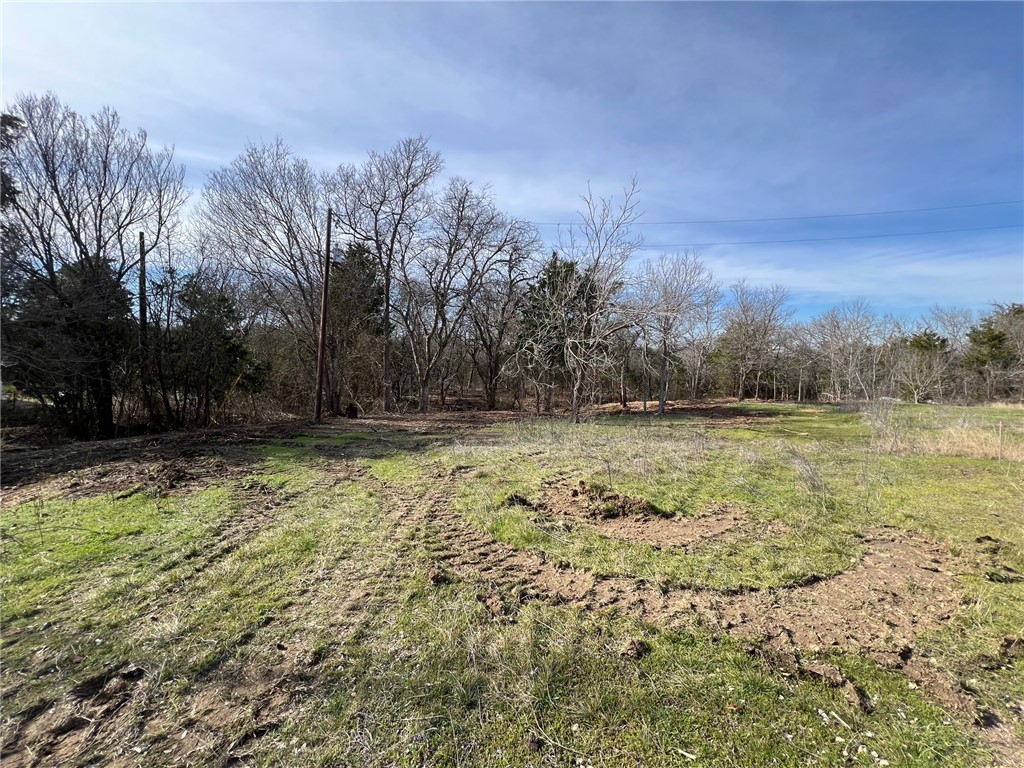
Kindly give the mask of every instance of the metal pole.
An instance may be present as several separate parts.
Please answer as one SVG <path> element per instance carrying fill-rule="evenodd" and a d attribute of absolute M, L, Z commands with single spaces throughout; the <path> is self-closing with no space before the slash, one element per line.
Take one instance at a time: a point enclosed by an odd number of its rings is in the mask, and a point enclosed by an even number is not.
<path fill-rule="evenodd" d="M 327 226 L 320 323 L 317 362 L 315 407 L 314 405 L 314 423 L 321 423 L 324 372 L 329 298 L 329 283 L 331 264 L 331 242 L 332 210 L 329 206 L 327 213 Z"/>

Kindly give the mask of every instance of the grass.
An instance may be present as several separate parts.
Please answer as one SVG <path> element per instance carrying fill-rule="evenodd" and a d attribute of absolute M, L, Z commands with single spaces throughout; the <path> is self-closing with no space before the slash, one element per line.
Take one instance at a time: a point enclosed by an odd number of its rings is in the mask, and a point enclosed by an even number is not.
<path fill-rule="evenodd" d="M 130 732 L 101 732 L 64 763 L 106 762 L 136 747 L 151 765 L 174 764 L 189 733 L 205 734 L 188 758 L 197 764 L 429 766 L 557 765 L 627 766 L 985 765 L 990 755 L 976 732 L 903 676 L 850 651 L 826 650 L 807 655 L 836 665 L 877 704 L 870 714 L 851 704 L 840 689 L 777 665 L 759 644 L 707 626 L 668 627 L 615 614 L 533 602 L 496 621 L 481 600 L 495 587 L 484 579 L 431 577 L 444 523 L 389 507 L 381 483 L 426 498 L 443 478 L 454 478 L 454 510 L 470 524 L 514 548 L 531 550 L 584 571 L 727 595 L 737 590 L 791 587 L 849 569 L 862 552 L 864 531 L 887 525 L 940 540 L 958 559 L 960 608 L 946 625 L 918 637 L 916 649 L 1024 739 L 1024 677 L 1004 644 L 1024 631 L 1024 552 L 1024 468 L 1008 450 L 1001 459 L 973 450 L 925 449 L 933 437 L 1003 423 L 1005 448 L 1024 432 L 1024 411 L 896 406 L 884 424 L 834 408 L 753 403 L 737 407 L 734 420 L 690 416 L 601 418 L 579 426 L 547 421 L 500 425 L 456 434 L 317 432 L 253 448 L 251 473 L 175 497 L 141 493 L 32 501 L 3 511 L 2 605 L 4 713 L 16 721 L 39 703 L 82 706 L 70 693 L 91 677 L 124 662 L 145 668 L 145 696 L 130 699 L 117 716 L 132 715 Z M 513 494 L 542 507 L 550 489 L 581 482 L 598 494 L 641 497 L 664 518 L 686 522 L 728 508 L 744 520 L 734 531 L 680 548 L 611 539 L 597 521 L 551 529 L 552 513 L 507 501 Z M 636 659 L 619 655 L 631 640 L 642 640 L 649 652 Z"/>
<path fill-rule="evenodd" d="M 297 741 L 322 765 L 510 765 L 679 766 L 699 763 L 732 766 L 840 764 L 861 746 L 897 764 L 971 765 L 972 741 L 958 728 L 943 722 L 942 713 L 917 694 L 907 696 L 904 681 L 848 659 L 852 674 L 888 705 L 868 717 L 857 712 L 836 690 L 780 675 L 738 643 L 706 634 L 663 631 L 624 620 L 538 606 L 525 608 L 514 625 L 491 623 L 475 598 L 474 586 L 461 583 L 438 588 L 415 576 L 406 583 L 400 611 L 382 614 L 346 645 L 346 664 L 317 693 L 314 719 L 287 727 L 281 742 Z M 618 648 L 638 635 L 649 643 L 650 653 L 638 661 L 620 658 Z M 272 765 L 288 759 L 285 754 L 267 754 L 261 764 Z"/>

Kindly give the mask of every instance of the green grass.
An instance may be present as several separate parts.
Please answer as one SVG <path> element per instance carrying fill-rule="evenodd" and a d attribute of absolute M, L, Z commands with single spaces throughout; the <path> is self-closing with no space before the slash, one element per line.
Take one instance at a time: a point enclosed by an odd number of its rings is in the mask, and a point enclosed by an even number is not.
<path fill-rule="evenodd" d="M 898 765 L 973 765 L 977 754 L 971 739 L 897 675 L 844 657 L 848 673 L 882 703 L 871 716 L 859 712 L 835 689 L 780 674 L 742 643 L 704 633 L 667 631 L 621 619 L 535 605 L 522 609 L 514 623 L 494 623 L 476 599 L 475 586 L 461 582 L 435 588 L 419 573 L 406 580 L 395 610 L 381 614 L 345 645 L 345 663 L 317 689 L 310 719 L 286 726 L 280 741 L 306 744 L 316 765 L 511 765 L 678 766 L 698 763 L 727 766 L 839 765 L 861 745 Z M 637 637 L 650 645 L 650 653 L 637 661 L 620 657 L 618 649 Z M 270 766 L 287 760 L 286 753 L 268 752 L 258 764 Z"/>
<path fill-rule="evenodd" d="M 1017 661 L 1000 653 L 1007 639 L 1024 634 L 1024 584 L 990 576 L 1024 571 L 1023 466 L 1012 461 L 914 452 L 889 453 L 883 435 L 859 414 L 833 408 L 753 403 L 736 408 L 738 419 L 611 417 L 576 426 L 547 421 L 496 426 L 458 435 L 331 433 L 328 429 L 254 448 L 252 474 L 181 496 L 160 498 L 144 493 L 35 501 L 3 511 L 2 606 L 5 713 L 14 716 L 38 702 L 61 701 L 75 685 L 113 664 L 131 662 L 147 669 L 147 698 L 132 711 L 141 723 L 155 711 L 164 717 L 137 737 L 149 765 L 172 764 L 181 731 L 200 729 L 213 746 L 205 755 L 213 765 L 234 757 L 251 765 L 486 766 L 690 766 L 985 765 L 989 756 L 976 734 L 903 676 L 848 650 L 820 652 L 876 702 L 869 715 L 822 680 L 791 675 L 753 642 L 699 625 L 671 628 L 607 613 L 529 602 L 497 622 L 481 602 L 489 584 L 462 577 L 438 585 L 428 577 L 441 522 L 409 522 L 376 491 L 380 482 L 426 496 L 438 482 L 453 483 L 455 510 L 473 525 L 513 547 L 535 550 L 584 570 L 718 592 L 791 586 L 848 569 L 861 553 L 863 532 L 884 525 L 924 534 L 947 545 L 957 560 L 960 609 L 946 625 L 918 637 L 916 649 L 1023 737 L 1024 678 Z M 746 521 L 728 535 L 681 549 L 612 539 L 591 523 L 546 529 L 544 511 L 505 503 L 512 493 L 542 503 L 547 482 L 574 485 L 582 481 L 596 491 L 644 498 L 663 516 L 683 521 L 727 505 Z M 898 405 L 905 436 L 958 425 L 962 412 Z M 213 690 L 237 702 L 223 723 L 203 721 L 196 701 Z M 981 409 L 969 413 L 984 422 L 1024 425 L 1024 411 Z M 630 639 L 643 639 L 651 651 L 638 660 L 619 656 Z M 111 746 L 96 742 L 94 758 L 112 760 Z M 256 733 L 264 706 L 274 719 Z M 341 465 L 366 474 L 331 473 Z M 324 450 L 352 446 L 353 456 Z"/>
<path fill-rule="evenodd" d="M 477 445 L 463 443 L 407 459 L 397 472 L 394 458 L 372 465 L 393 479 L 420 480 L 441 469 L 462 466 L 481 467 L 460 482 L 456 505 L 470 521 L 500 540 L 517 547 L 537 549 L 597 574 L 640 577 L 665 585 L 732 590 L 793 585 L 843 571 L 860 552 L 857 528 L 845 522 L 832 494 L 800 451 L 773 439 L 755 446 L 748 438 L 710 434 L 705 426 L 670 419 L 665 422 L 639 425 L 597 423 L 575 426 L 551 423 L 503 427 Z M 551 536 L 536 524 L 536 511 L 505 503 L 514 494 L 542 503 L 542 483 L 553 476 L 585 481 L 591 487 L 642 498 L 664 515 L 684 520 L 723 503 L 740 510 L 750 523 L 725 540 L 712 540 L 683 551 L 609 539 L 592 526 L 577 524 L 569 535 Z M 782 533 L 764 539 L 757 524 L 777 522 Z"/>

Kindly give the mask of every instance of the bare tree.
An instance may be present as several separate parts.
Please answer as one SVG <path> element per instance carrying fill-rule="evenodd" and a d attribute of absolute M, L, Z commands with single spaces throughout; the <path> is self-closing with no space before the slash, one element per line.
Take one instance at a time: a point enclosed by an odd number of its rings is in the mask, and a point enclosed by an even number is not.
<path fill-rule="evenodd" d="M 687 341 L 694 341 L 709 308 L 717 303 L 719 295 L 718 288 L 711 273 L 696 253 L 686 252 L 670 256 L 665 255 L 644 264 L 642 280 L 646 287 L 645 296 L 650 303 L 647 307 L 647 321 L 651 324 L 653 336 L 660 349 L 658 403 L 658 414 L 664 415 L 669 384 L 669 375 L 677 353 Z"/>
<path fill-rule="evenodd" d="M 521 222 L 512 234 L 510 245 L 486 273 L 468 308 L 470 354 L 474 367 L 484 386 L 485 402 L 488 410 L 496 409 L 499 384 L 507 362 L 511 356 L 511 341 L 517 332 L 517 318 L 524 304 L 526 284 L 531 275 L 533 253 L 539 245 L 533 229 Z"/>
<path fill-rule="evenodd" d="M 167 244 L 186 196 L 183 166 L 174 162 L 172 149 L 151 150 L 144 131 L 131 132 L 122 127 L 117 113 L 108 107 L 89 117 L 81 116 L 52 96 L 20 95 L 8 109 L 20 122 L 19 136 L 6 151 L 4 168 L 17 190 L 5 208 L 4 217 L 19 232 L 18 249 L 3 265 L 22 292 L 21 312 L 5 318 L 15 323 L 5 335 L 4 364 L 17 364 L 34 393 L 51 404 L 78 434 L 107 437 L 114 433 L 115 374 L 124 382 L 129 361 L 125 354 L 123 336 L 133 294 L 127 280 L 142 256 Z M 32 328 L 43 329 L 37 321 L 46 321 L 45 334 L 35 339 Z"/>
<path fill-rule="evenodd" d="M 465 179 L 453 178 L 430 206 L 430 233 L 424 240 L 403 251 L 396 263 L 399 301 L 396 307 L 398 319 L 407 337 L 419 387 L 419 407 L 422 413 L 428 409 L 431 380 L 439 362 L 446 354 L 491 273 L 533 240 L 530 227 L 522 222 L 509 219 L 496 208 L 487 190 L 477 191 Z"/>
<path fill-rule="evenodd" d="M 948 340 L 927 326 L 918 328 L 898 341 L 898 352 L 894 371 L 895 379 L 905 393 L 911 396 L 915 404 L 932 397 L 942 397 L 943 377 L 949 365 Z"/>
<path fill-rule="evenodd" d="M 202 195 L 202 206 L 199 215 L 206 248 L 241 272 L 255 288 L 266 309 L 265 323 L 286 328 L 295 350 L 296 360 L 305 377 L 311 380 L 319 319 L 328 196 L 328 179 L 312 170 L 306 161 L 298 157 L 278 138 L 273 144 L 252 144 L 228 166 L 210 174 Z"/>
<path fill-rule="evenodd" d="M 580 213 L 580 222 L 559 233 L 560 253 L 577 267 L 569 276 L 569 283 L 563 287 L 560 299 L 564 306 L 556 309 L 550 318 L 561 325 L 565 369 L 569 379 L 571 416 L 573 422 L 578 423 L 588 381 L 610 365 L 609 342 L 616 332 L 634 321 L 634 310 L 620 301 L 626 288 L 628 261 L 642 244 L 642 236 L 633 232 L 641 214 L 638 208 L 638 184 L 635 177 L 624 190 L 621 201 L 595 196 L 591 189 L 582 197 L 583 209 Z"/>
<path fill-rule="evenodd" d="M 955 387 L 958 391 L 960 397 L 966 400 L 969 396 L 968 387 L 970 381 L 962 364 L 969 353 L 970 344 L 968 335 L 975 321 L 974 312 L 969 309 L 935 306 L 929 314 L 928 322 L 942 336 L 948 340 L 950 356 L 958 365 L 950 371 L 951 376 L 956 377 Z"/>
<path fill-rule="evenodd" d="M 853 302 L 846 302 L 826 312 L 813 320 L 809 330 L 827 366 L 828 376 L 828 388 L 833 399 L 837 401 L 850 397 L 862 396 L 866 400 L 871 399 L 875 386 L 875 371 L 873 352 L 877 348 L 879 324 L 877 318 L 865 300 L 858 300 Z"/>
<path fill-rule="evenodd" d="M 384 343 L 382 373 L 383 407 L 386 412 L 392 411 L 392 338 L 393 334 L 392 309 L 397 287 L 393 281 L 400 265 L 410 263 L 423 235 L 423 228 L 430 214 L 430 186 L 444 165 L 440 154 L 430 150 L 427 138 L 417 137 L 402 140 L 385 153 L 371 151 L 367 160 L 360 166 L 346 165 L 339 168 L 335 178 L 335 206 L 341 233 L 362 244 L 372 252 L 377 260 L 384 286 L 384 304 L 382 314 Z M 405 286 L 407 291 L 417 291 L 414 281 Z"/>
<path fill-rule="evenodd" d="M 734 373 L 738 399 L 744 399 L 751 374 L 755 374 L 754 397 L 758 396 L 765 371 L 778 352 L 781 342 L 781 332 L 793 313 L 785 306 L 790 296 L 786 289 L 776 284 L 768 288 L 752 287 L 743 280 L 731 286 L 733 302 L 727 312 L 727 327 L 719 345 Z"/>

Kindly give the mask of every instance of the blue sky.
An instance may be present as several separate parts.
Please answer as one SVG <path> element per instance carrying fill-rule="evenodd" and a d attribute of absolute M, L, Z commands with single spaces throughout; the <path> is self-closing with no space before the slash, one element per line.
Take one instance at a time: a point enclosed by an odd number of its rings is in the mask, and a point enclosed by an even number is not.
<path fill-rule="evenodd" d="M 491 185 L 499 205 L 517 216 L 540 222 L 570 222 L 589 181 L 596 193 L 615 194 L 635 173 L 640 183 L 647 255 L 679 250 L 676 244 L 800 239 L 1021 225 L 1022 204 L 833 219 L 677 225 L 656 222 L 806 216 L 973 204 L 1024 199 L 1024 5 L 1017 3 L 584 3 L 452 4 L 21 3 L 6 1 L 2 7 L 2 90 L 5 103 L 18 92 L 51 90 L 82 113 L 113 105 L 128 125 L 144 127 L 154 142 L 173 144 L 196 189 L 209 171 L 230 161 L 248 141 L 281 136 L 317 167 L 329 168 L 410 135 L 426 135 L 445 158 L 448 172 Z M 878 310 L 914 315 L 936 304 L 984 309 L 989 301 L 1024 301 L 1024 235 L 1018 227 L 974 232 L 817 242 L 703 246 L 700 253 L 722 281 L 778 282 L 790 288 L 803 316 L 844 300 L 867 298 Z M 556 228 L 542 225 L 541 233 L 553 240 Z"/>

